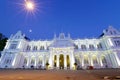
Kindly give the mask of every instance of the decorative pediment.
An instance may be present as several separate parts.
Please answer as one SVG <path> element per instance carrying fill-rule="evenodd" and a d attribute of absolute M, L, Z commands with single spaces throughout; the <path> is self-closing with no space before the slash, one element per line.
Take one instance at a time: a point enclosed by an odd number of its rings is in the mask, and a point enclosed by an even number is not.
<path fill-rule="evenodd" d="M 65 34 L 64 33 L 60 33 L 59 38 L 61 39 L 65 39 Z"/>
<path fill-rule="evenodd" d="M 108 29 L 104 30 L 103 29 L 103 34 L 106 35 L 120 35 L 120 32 L 118 30 L 111 26 L 109 26 Z"/>
<path fill-rule="evenodd" d="M 19 31 L 14 35 L 10 35 L 12 36 L 9 38 L 14 39 L 21 39 L 25 38 L 25 35 L 21 33 L 23 32 Z"/>

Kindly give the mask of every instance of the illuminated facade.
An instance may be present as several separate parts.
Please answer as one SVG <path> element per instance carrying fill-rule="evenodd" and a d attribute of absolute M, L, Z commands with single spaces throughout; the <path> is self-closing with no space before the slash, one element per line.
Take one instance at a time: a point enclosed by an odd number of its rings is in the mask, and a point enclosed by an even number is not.
<path fill-rule="evenodd" d="M 15 35 L 11 35 L 11 36 L 7 42 L 7 43 L 3 51 L 2 50 L 2 55 L 0 61 L 0 67 L 3 68 L 38 68 L 42 69 L 47 67 L 49 69 L 72 69 L 81 68 L 85 69 L 89 67 L 87 66 L 92 66 L 95 68 L 120 68 L 120 32 L 114 28 L 112 27 L 107 28 L 109 29 L 104 30 L 102 35 L 98 38 L 90 39 L 72 39 L 69 34 L 68 34 L 67 38 L 64 33 L 61 33 L 57 38 L 56 34 L 52 40 L 37 40 L 39 41 L 30 40 L 23 34 L 19 30 Z"/>

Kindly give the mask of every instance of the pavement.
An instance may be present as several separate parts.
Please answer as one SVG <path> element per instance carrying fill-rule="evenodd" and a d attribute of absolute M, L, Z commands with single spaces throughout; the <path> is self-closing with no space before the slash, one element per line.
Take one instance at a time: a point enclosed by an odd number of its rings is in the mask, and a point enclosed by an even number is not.
<path fill-rule="evenodd" d="M 74 70 L 76 71 L 70 70 L 9 70 L 11 69 L 6 70 L 0 69 L 0 80 L 120 80 L 120 79 L 108 79 L 103 77 L 110 76 L 120 76 L 120 69 L 112 69 L 96 70 Z"/>

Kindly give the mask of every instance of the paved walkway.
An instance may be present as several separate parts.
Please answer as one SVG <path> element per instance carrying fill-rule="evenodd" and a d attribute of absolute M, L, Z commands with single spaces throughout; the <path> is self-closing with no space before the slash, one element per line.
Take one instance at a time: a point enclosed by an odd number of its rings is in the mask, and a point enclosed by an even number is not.
<path fill-rule="evenodd" d="M 50 71 L 46 70 L 0 70 L 0 80 L 105 80 L 102 78 L 100 78 L 106 75 L 110 70 L 109 71 L 103 70 L 102 70 L 103 72 L 102 73 L 106 72 L 106 74 L 100 75 L 101 74 L 101 70 L 80 70 L 76 71 L 66 70 L 48 70 Z M 115 73 L 114 70 L 113 72 Z"/>

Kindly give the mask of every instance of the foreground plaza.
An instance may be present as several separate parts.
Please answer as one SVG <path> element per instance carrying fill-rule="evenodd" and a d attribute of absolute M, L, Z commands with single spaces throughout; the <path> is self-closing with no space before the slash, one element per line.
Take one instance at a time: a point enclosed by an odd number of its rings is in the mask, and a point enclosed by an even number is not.
<path fill-rule="evenodd" d="M 1 70 L 0 71 L 0 80 L 120 80 L 120 69 L 105 69 L 89 70 L 27 70 L 25 69 L 26 70 L 17 69 L 19 70 L 15 69 L 16 70 L 8 69 L 3 69 Z"/>
<path fill-rule="evenodd" d="M 21 31 L 19 31 L 15 34 L 10 36 L 3 51 L 2 50 L 2 55 L 0 59 L 0 68 L 8 68 L 15 69 L 19 68 L 24 69 L 48 69 L 53 69 L 57 70 L 59 69 L 63 69 L 67 70 L 67 69 L 71 70 L 82 69 L 87 69 L 90 67 L 95 69 L 108 68 L 120 68 L 120 32 L 116 29 L 111 26 L 109 26 L 108 29 L 103 30 L 103 33 L 97 38 L 93 38 L 89 39 L 87 38 L 83 39 L 79 38 L 80 39 L 73 39 L 68 33 L 67 37 L 64 33 L 60 33 L 58 37 L 55 33 L 53 39 L 49 40 L 31 40 L 24 35 Z"/>

